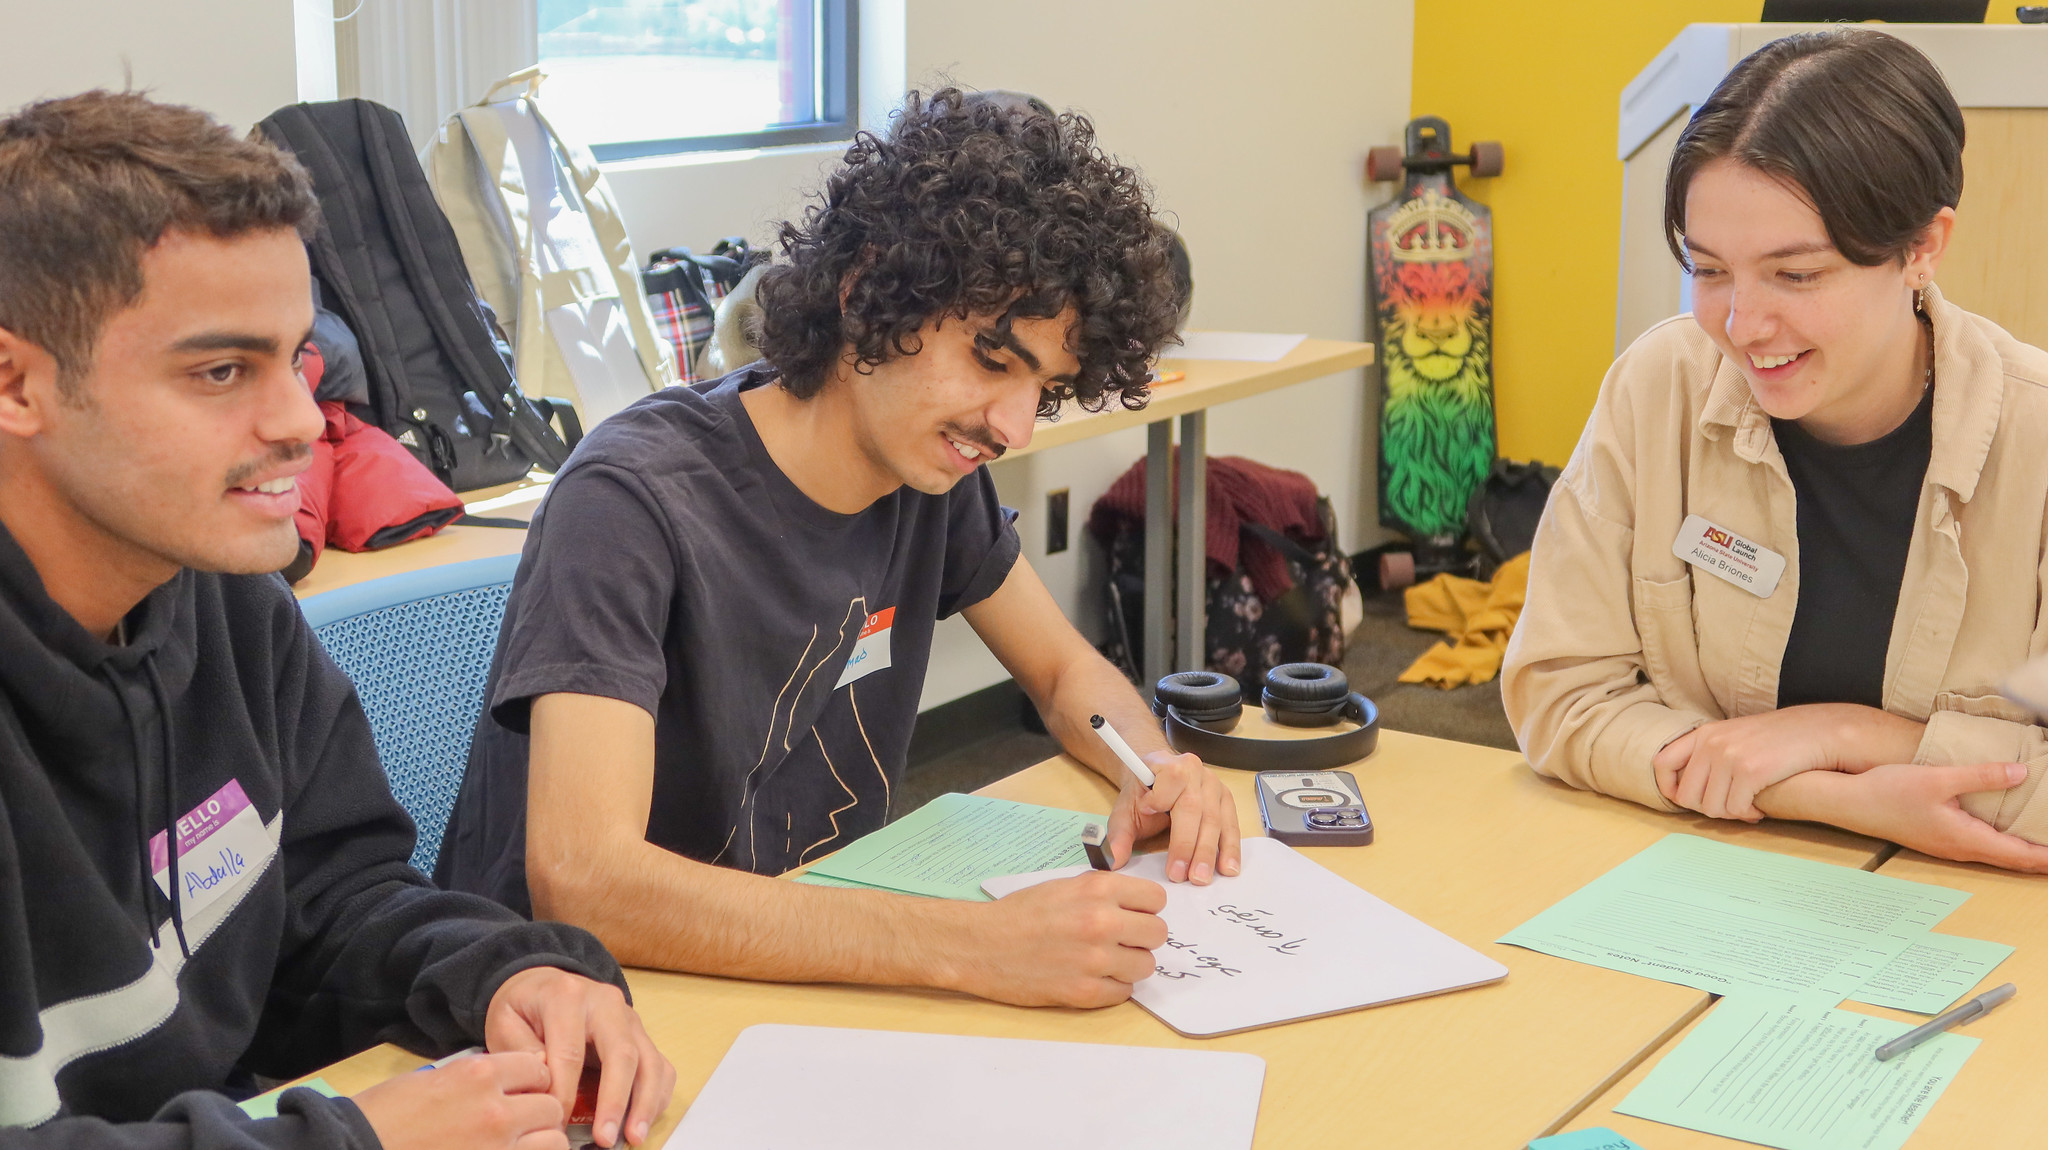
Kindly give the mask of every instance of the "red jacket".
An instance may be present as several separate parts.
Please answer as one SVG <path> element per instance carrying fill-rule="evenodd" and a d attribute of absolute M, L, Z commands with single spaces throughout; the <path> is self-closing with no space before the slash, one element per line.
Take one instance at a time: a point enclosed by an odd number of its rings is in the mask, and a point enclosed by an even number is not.
<path fill-rule="evenodd" d="M 1285 558 L 1258 537 L 1242 539 L 1242 525 L 1252 523 L 1272 528 L 1312 549 L 1325 541 L 1325 531 L 1318 513 L 1318 495 L 1313 481 L 1301 473 L 1279 469 L 1239 457 L 1218 456 L 1207 460 L 1205 547 L 1211 575 L 1223 575 L 1242 567 L 1261 598 L 1269 603 L 1294 586 Z M 1087 530 L 1105 543 L 1121 529 L 1143 529 L 1146 509 L 1145 462 L 1141 459 L 1113 484 L 1092 508 Z M 1171 473 L 1176 489 L 1178 485 L 1176 456 Z"/>
<path fill-rule="evenodd" d="M 327 544 L 352 552 L 378 549 L 437 532 L 463 514 L 463 501 L 389 434 L 349 414 L 341 403 L 321 402 L 320 407 L 326 419 L 325 432 L 313 445 L 314 465 L 300 476 L 297 526 L 315 561 Z M 317 349 L 308 344 L 304 357 L 304 374 L 309 388 L 316 391 L 325 366 Z"/>

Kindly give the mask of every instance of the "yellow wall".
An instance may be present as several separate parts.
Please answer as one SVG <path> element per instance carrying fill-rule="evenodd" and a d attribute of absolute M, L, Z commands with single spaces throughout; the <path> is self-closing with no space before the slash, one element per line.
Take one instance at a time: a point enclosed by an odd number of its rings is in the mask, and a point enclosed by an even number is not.
<path fill-rule="evenodd" d="M 1412 113 L 1446 118 L 1458 146 L 1483 138 L 1505 144 L 1504 175 L 1488 180 L 1459 179 L 1467 195 L 1493 207 L 1495 235 L 1495 372 L 1500 454 L 1561 465 L 1572 450 L 1614 351 L 1622 168 L 1616 156 L 1619 91 L 1688 23 L 1756 20 L 1762 0 L 1575 0 L 1568 4 L 1458 0 L 1416 0 Z"/>
<path fill-rule="evenodd" d="M 1507 151 L 1504 175 L 1491 180 L 1459 180 L 1469 196 L 1494 208 L 1496 274 L 1495 369 L 1500 452 L 1505 457 L 1563 464 L 1575 443 L 1612 355 L 1616 321 L 1621 169 L 1616 153 L 1619 91 L 1688 23 L 1756 20 L 1762 0 L 1573 0 L 1565 5 L 1495 0 L 1415 0 L 1412 114 L 1443 116 L 1460 146 L 1476 139 L 1500 140 Z M 2013 0 L 1992 0 L 1989 22 L 2014 22 Z"/>

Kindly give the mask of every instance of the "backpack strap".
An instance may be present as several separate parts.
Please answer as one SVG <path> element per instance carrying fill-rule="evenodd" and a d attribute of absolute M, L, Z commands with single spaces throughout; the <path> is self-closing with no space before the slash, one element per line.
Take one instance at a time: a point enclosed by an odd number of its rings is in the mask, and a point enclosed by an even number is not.
<path fill-rule="evenodd" d="M 655 390 L 679 382 L 678 353 L 656 331 L 651 309 L 643 290 L 637 292 L 639 267 L 622 216 L 596 159 L 586 147 L 564 138 L 551 124 L 535 96 L 539 82 L 536 77 L 526 96 L 527 106 L 545 134 L 563 174 L 571 178 L 589 225 L 604 253 L 619 290 L 618 305 L 632 334 L 634 347 Z"/>
<path fill-rule="evenodd" d="M 552 472 L 567 461 L 568 447 L 517 389 L 511 368 L 502 358 L 485 319 L 453 231 L 434 198 L 414 155 L 397 112 L 369 101 L 357 101 L 372 183 L 408 278 L 422 290 L 418 291 L 422 312 L 459 373 L 463 384 L 484 403 L 492 415 L 491 436 L 504 436 L 539 466 Z"/>
<path fill-rule="evenodd" d="M 1313 568 L 1322 562 L 1322 558 L 1282 532 L 1264 524 L 1244 522 L 1240 525 L 1242 531 L 1249 533 L 1268 545 L 1285 558 L 1301 565 L 1305 568 Z"/>
<path fill-rule="evenodd" d="M 267 138 L 292 152 L 313 177 L 315 186 L 331 192 L 322 200 L 322 226 L 308 245 L 310 261 L 320 280 L 322 293 L 360 342 L 370 395 L 371 422 L 388 430 L 411 422 L 411 394 L 395 353 L 396 340 L 384 309 L 366 306 L 355 291 L 355 284 L 378 282 L 368 265 L 367 227 L 360 204 L 347 191 L 355 186 L 356 169 L 344 162 L 307 105 L 299 104 L 281 109 L 257 125 Z"/>

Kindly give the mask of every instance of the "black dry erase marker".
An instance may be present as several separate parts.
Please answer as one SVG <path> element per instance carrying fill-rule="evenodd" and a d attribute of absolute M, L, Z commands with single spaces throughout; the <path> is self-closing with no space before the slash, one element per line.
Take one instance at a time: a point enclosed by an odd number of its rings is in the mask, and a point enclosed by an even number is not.
<path fill-rule="evenodd" d="M 1094 869 L 1104 871 L 1113 870 L 1113 863 L 1105 846 L 1106 838 L 1106 829 L 1102 824 L 1090 823 L 1084 826 L 1082 833 L 1082 844 L 1090 865 Z"/>

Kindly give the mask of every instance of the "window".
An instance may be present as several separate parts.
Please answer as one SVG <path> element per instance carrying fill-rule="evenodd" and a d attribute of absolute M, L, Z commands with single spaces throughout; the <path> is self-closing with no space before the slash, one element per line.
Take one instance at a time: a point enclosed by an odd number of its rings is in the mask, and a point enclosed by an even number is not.
<path fill-rule="evenodd" d="M 857 0 L 537 0 L 539 61 L 549 78 L 543 93 L 549 116 L 567 136 L 586 142 L 600 161 L 686 152 L 819 142 L 850 138 L 855 124 Z"/>

